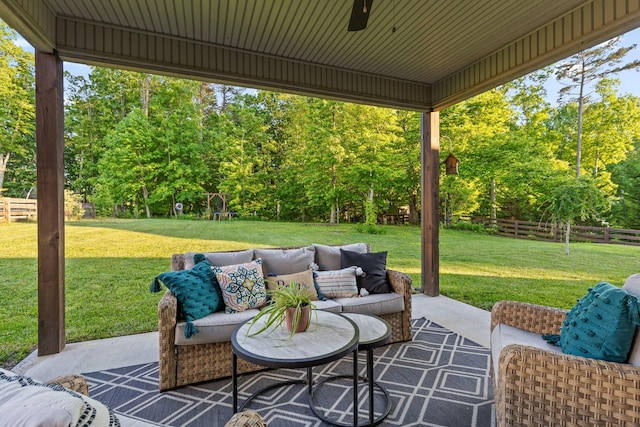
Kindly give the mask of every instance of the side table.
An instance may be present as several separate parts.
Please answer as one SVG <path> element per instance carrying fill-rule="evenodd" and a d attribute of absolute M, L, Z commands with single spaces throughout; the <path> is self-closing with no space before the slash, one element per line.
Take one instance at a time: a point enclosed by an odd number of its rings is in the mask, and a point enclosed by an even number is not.
<path fill-rule="evenodd" d="M 359 330 L 355 322 L 348 318 L 339 314 L 317 310 L 312 315 L 312 321 L 307 331 L 298 333 L 292 337 L 283 327 L 273 328 L 255 336 L 248 336 L 249 320 L 236 328 L 231 336 L 232 350 L 233 413 L 238 412 L 238 390 L 237 357 L 269 368 L 307 368 L 307 380 L 308 392 L 311 397 L 313 388 L 312 367 L 324 364 L 340 359 L 349 353 L 353 353 L 353 396 L 354 426 L 357 426 L 358 397 L 357 388 Z M 255 392 L 240 407 L 241 411 L 258 395 L 274 388 L 286 385 L 303 382 L 305 380 L 291 380 L 273 384 Z M 259 330 L 267 319 L 261 318 L 254 326 L 255 330 Z"/>
<path fill-rule="evenodd" d="M 358 327 L 360 334 L 360 339 L 358 349 L 366 351 L 367 363 L 367 375 L 366 382 L 368 386 L 369 405 L 368 424 L 358 424 L 364 426 L 373 426 L 382 422 L 389 415 L 391 408 L 391 400 L 389 394 L 382 386 L 375 382 L 374 375 L 373 350 L 378 347 L 388 342 L 391 338 L 392 331 L 390 325 L 384 320 L 376 316 L 372 315 L 356 313 L 341 313 L 341 315 L 353 321 Z M 312 394 L 311 408 L 318 418 L 334 425 L 347 427 L 349 424 L 339 422 L 328 417 L 318 409 Z M 380 390 L 384 397 L 385 406 L 380 415 L 375 419 L 374 397 L 376 388 Z M 314 393 L 316 393 L 324 383 L 342 378 L 352 378 L 352 375 L 339 375 L 327 378 L 317 383 Z M 357 380 L 353 382 L 357 385 Z"/>

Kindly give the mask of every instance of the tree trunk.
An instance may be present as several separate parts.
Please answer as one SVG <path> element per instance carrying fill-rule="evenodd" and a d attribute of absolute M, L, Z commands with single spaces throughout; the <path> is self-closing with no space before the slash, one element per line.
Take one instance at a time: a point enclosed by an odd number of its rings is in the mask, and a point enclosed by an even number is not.
<path fill-rule="evenodd" d="M 147 219 L 150 219 L 151 217 L 150 209 L 148 203 L 148 191 L 145 185 L 142 189 L 143 191 L 143 196 L 144 200 L 145 208 Z"/>
<path fill-rule="evenodd" d="M 410 198 L 408 206 L 409 206 L 409 222 L 410 224 L 415 225 L 419 224 L 420 219 L 419 218 L 418 210 L 417 205 L 417 196 L 416 194 L 412 194 L 411 198 Z"/>
<path fill-rule="evenodd" d="M 583 71 L 581 75 L 579 94 L 578 103 L 578 121 L 577 138 L 576 161 L 576 177 L 580 178 L 581 160 L 582 131 L 583 123 L 583 117 L 584 95 L 585 76 Z M 583 57 L 582 65 L 584 70 L 585 65 Z"/>
<path fill-rule="evenodd" d="M 496 184 L 495 179 L 491 179 L 490 194 L 491 203 L 490 222 L 490 226 L 495 227 L 497 223 L 497 219 L 496 196 Z"/>
<path fill-rule="evenodd" d="M 565 244 L 565 254 L 568 255 L 569 255 L 569 245 L 570 231 L 571 223 L 569 219 L 566 224 Z"/>
<path fill-rule="evenodd" d="M 0 194 L 2 193 L 4 178 L 8 163 L 10 157 L 10 153 L 8 153 L 3 157 L 1 152 L 0 154 Z"/>

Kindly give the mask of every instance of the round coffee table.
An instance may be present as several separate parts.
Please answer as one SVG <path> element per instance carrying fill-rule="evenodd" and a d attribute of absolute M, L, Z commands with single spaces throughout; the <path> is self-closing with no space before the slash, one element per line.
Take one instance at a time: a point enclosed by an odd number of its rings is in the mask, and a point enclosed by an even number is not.
<path fill-rule="evenodd" d="M 358 327 L 360 333 L 360 337 L 358 350 L 365 350 L 367 353 L 367 378 L 369 402 L 369 411 L 368 424 L 360 424 L 363 426 L 373 426 L 378 424 L 384 420 L 390 412 L 391 408 L 391 400 L 387 390 L 374 381 L 373 350 L 378 347 L 388 342 L 391 338 L 392 331 L 390 325 L 384 320 L 376 316 L 372 315 L 356 313 L 341 313 L 342 316 L 346 317 L 355 322 Z M 328 417 L 318 409 L 312 394 L 311 408 L 316 415 L 324 421 L 339 426 L 347 426 L 348 424 L 339 422 Z M 376 419 L 374 410 L 375 392 L 376 387 L 381 392 L 384 398 L 384 408 Z M 351 378 L 351 375 L 338 375 L 321 380 L 316 386 L 314 393 L 316 393 L 324 383 L 342 378 Z"/>
<path fill-rule="evenodd" d="M 252 327 L 248 321 L 237 327 L 231 336 L 232 352 L 233 413 L 238 412 L 237 357 L 262 366 L 273 368 L 307 368 L 307 379 L 279 382 L 257 391 L 242 404 L 240 410 L 244 409 L 256 396 L 274 388 L 297 383 L 307 383 L 310 397 L 313 389 L 312 367 L 324 364 L 337 360 L 349 353 L 353 353 L 354 414 L 357 414 L 358 403 L 357 386 L 359 330 L 355 322 L 339 314 L 316 310 L 312 315 L 312 322 L 307 331 L 295 335 L 289 340 L 289 332 L 282 327 L 268 330 L 255 336 L 248 335 L 249 326 L 254 332 L 260 329 L 266 319 L 259 319 Z M 354 425 L 357 425 L 358 416 L 354 416 Z"/>

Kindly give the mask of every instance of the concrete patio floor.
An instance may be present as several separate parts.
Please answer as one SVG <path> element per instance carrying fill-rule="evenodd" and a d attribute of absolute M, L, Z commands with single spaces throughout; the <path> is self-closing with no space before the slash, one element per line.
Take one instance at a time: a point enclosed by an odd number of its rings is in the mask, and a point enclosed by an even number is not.
<path fill-rule="evenodd" d="M 158 361 L 158 332 L 149 333 L 98 340 L 67 344 L 63 351 L 57 354 L 40 357 L 34 352 L 14 367 L 13 371 L 43 381 L 71 373 L 79 374 Z M 422 294 L 413 295 L 412 318 L 425 317 L 481 345 L 489 347 L 490 313 L 445 296 L 429 297 Z"/>

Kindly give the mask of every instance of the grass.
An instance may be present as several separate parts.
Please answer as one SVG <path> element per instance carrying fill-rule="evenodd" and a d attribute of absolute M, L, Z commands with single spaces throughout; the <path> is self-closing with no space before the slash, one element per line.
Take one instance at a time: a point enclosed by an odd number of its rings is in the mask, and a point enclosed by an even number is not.
<path fill-rule="evenodd" d="M 261 247 L 300 246 L 313 243 L 336 244 L 367 241 L 374 251 L 388 251 L 388 267 L 409 273 L 417 287 L 420 283 L 420 228 L 408 226 L 384 226 L 384 234 L 360 234 L 352 224 L 334 226 L 294 223 L 222 221 L 145 220 L 98 220 L 67 223 L 65 228 L 66 298 L 66 340 L 71 342 L 125 335 L 157 330 L 157 304 L 162 295 L 149 293 L 150 282 L 157 274 L 170 270 L 170 254 L 191 251 L 217 251 Z M 440 288 L 442 294 L 488 310 L 497 300 L 510 299 L 568 308 L 594 284 L 603 279 L 620 286 L 627 276 L 640 270 L 640 247 L 576 243 L 571 245 L 571 255 L 565 256 L 563 244 L 520 240 L 477 234 L 465 231 L 442 230 L 440 236 Z M 0 291 L 6 300 L 0 306 L 0 365 L 9 368 L 33 351 L 37 344 L 37 225 L 32 223 L 0 224 Z"/>

